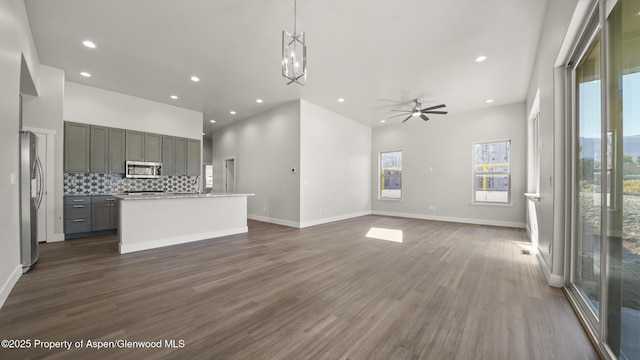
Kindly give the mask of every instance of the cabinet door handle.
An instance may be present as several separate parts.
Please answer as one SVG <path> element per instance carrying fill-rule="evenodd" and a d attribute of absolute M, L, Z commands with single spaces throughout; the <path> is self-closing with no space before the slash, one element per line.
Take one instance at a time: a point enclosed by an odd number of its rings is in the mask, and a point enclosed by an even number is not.
<path fill-rule="evenodd" d="M 115 201 L 115 199 L 105 199 L 105 201 Z"/>
<path fill-rule="evenodd" d="M 75 219 L 77 220 L 73 220 L 73 222 L 84 222 L 84 219 Z"/>
<path fill-rule="evenodd" d="M 84 202 L 84 199 L 76 199 L 74 200 L 72 201 L 74 202 Z"/>
<path fill-rule="evenodd" d="M 84 205 L 74 205 L 73 208 L 84 208 Z"/>

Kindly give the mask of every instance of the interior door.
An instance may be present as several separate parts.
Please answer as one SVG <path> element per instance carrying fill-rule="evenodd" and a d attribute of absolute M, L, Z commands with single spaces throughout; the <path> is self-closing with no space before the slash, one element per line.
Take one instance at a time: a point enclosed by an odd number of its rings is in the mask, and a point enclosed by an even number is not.
<path fill-rule="evenodd" d="M 236 175 L 235 168 L 236 170 L 235 158 L 225 159 L 225 193 L 236 193 Z"/>

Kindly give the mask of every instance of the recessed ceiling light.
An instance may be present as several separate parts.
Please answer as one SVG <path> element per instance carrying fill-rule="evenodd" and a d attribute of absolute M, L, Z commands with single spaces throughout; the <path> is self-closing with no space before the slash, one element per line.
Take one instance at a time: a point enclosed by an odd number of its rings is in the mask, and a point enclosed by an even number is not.
<path fill-rule="evenodd" d="M 237 113 L 234 111 L 230 111 L 231 116 L 232 115 L 235 115 Z"/>
<path fill-rule="evenodd" d="M 205 136 L 205 133 L 203 131 L 202 135 Z"/>
<path fill-rule="evenodd" d="M 210 120 L 210 123 L 216 123 L 216 120 L 212 120 L 214 119 Z"/>
<path fill-rule="evenodd" d="M 201 80 L 196 76 L 192 76 L 190 79 L 194 82 L 198 82 Z"/>
<path fill-rule="evenodd" d="M 263 100 L 261 99 L 256 99 L 256 103 L 263 103 Z"/>
<path fill-rule="evenodd" d="M 491 103 L 495 101 L 493 99 L 489 99 L 485 101 L 487 102 L 485 103 Z"/>
<path fill-rule="evenodd" d="M 171 95 L 170 98 L 174 100 L 178 99 L 178 96 L 174 95 Z"/>
<path fill-rule="evenodd" d="M 86 72 L 82 72 L 79 74 L 85 77 L 91 77 L 92 75 L 90 73 Z"/>
<path fill-rule="evenodd" d="M 482 55 L 480 56 L 479 56 L 474 60 L 477 62 L 482 62 L 486 60 L 487 58 L 486 56 Z"/>
<path fill-rule="evenodd" d="M 345 99 L 341 98 L 340 99 L 339 97 L 338 102 L 342 102 L 341 103 L 345 101 Z"/>
<path fill-rule="evenodd" d="M 380 123 L 384 123 L 387 121 L 383 119 L 384 120 L 380 120 Z"/>
<path fill-rule="evenodd" d="M 85 40 L 87 41 L 83 41 L 82 43 L 85 47 L 92 48 L 92 49 L 97 47 L 96 46 L 95 43 L 91 42 L 93 41 Z"/>

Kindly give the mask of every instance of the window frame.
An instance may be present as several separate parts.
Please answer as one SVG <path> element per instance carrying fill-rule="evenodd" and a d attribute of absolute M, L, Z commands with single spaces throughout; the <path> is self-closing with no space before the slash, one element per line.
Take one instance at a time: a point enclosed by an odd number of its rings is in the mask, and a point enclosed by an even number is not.
<path fill-rule="evenodd" d="M 472 143 L 472 164 L 471 175 L 472 179 L 471 184 L 471 204 L 476 205 L 487 205 L 508 206 L 512 204 L 511 199 L 511 194 L 512 190 L 511 183 L 511 166 L 512 162 L 511 160 L 512 156 L 511 155 L 512 143 L 511 139 L 499 139 L 501 140 L 480 141 Z M 484 171 L 480 172 L 476 171 L 477 166 L 476 159 L 476 146 L 487 144 L 495 144 L 498 143 L 508 143 L 509 155 L 509 160 L 508 171 Z M 493 175 L 507 175 L 507 191 L 506 189 L 507 196 L 506 201 L 487 201 L 477 200 L 476 179 L 478 175 L 482 176 L 484 174 L 484 176 Z"/>
<path fill-rule="evenodd" d="M 393 150 L 391 151 L 382 151 L 378 153 L 378 200 L 393 201 L 402 201 L 403 197 L 402 174 L 402 164 L 400 167 L 400 175 L 386 175 L 387 177 L 392 176 L 398 177 L 400 180 L 400 196 L 398 197 L 383 196 L 384 177 L 385 179 L 384 171 L 382 167 L 382 158 L 383 154 L 396 153 L 400 153 L 401 164 L 402 162 L 402 158 L 403 150 Z"/>

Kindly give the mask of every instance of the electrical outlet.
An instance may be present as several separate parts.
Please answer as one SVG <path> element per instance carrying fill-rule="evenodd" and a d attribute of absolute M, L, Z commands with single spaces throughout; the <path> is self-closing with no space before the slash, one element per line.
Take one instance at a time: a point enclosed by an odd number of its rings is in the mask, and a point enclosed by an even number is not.
<path fill-rule="evenodd" d="M 267 211 L 267 207 L 265 206 L 263 206 L 263 212 L 266 212 Z"/>

